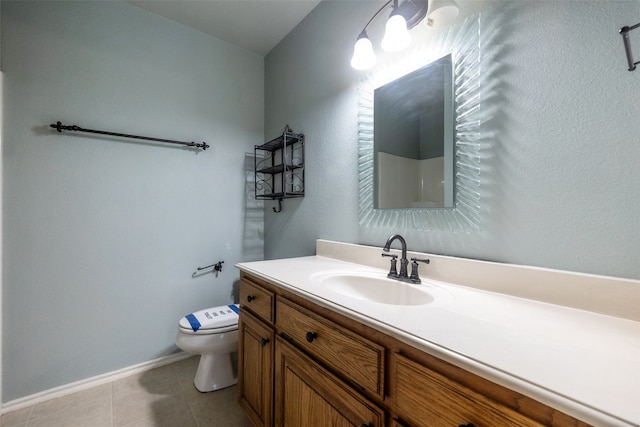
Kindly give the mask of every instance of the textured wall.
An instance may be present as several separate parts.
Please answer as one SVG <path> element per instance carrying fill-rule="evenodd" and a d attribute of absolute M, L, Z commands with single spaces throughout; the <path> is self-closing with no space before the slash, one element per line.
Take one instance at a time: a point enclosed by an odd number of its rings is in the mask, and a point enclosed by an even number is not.
<path fill-rule="evenodd" d="M 2 54 L 5 78 L 4 186 L 4 279 L 3 384 L 5 401 L 174 353 L 178 318 L 196 309 L 233 302 L 232 285 L 239 275 L 233 263 L 262 257 L 261 217 L 246 215 L 245 154 L 263 138 L 263 58 L 121 2 L 28 2 L 2 2 Z M 85 127 L 182 140 L 206 141 L 212 147 L 206 151 L 83 134 L 57 133 L 47 126 L 57 120 Z M 191 277 L 196 268 L 219 260 L 226 261 L 218 279 L 212 274 Z"/>
<path fill-rule="evenodd" d="M 512 1 L 498 2 L 460 2 L 464 14 L 482 10 L 483 101 L 481 199 L 480 231 L 468 233 L 443 231 L 421 232 L 396 227 L 365 228 L 358 225 L 357 87 L 361 74 L 349 68 L 353 41 L 378 5 L 367 2 L 323 2 L 266 58 L 265 66 L 265 126 L 268 136 L 277 134 L 286 123 L 307 135 L 307 194 L 303 201 L 285 202 L 285 210 L 278 215 L 265 208 L 265 257 L 274 258 L 313 254 L 313 239 L 320 238 L 382 246 L 389 233 L 403 232 L 412 250 L 640 279 L 640 225 L 638 221 L 640 177 L 640 103 L 640 71 L 628 72 L 619 27 L 635 24 L 640 16 L 639 1 Z M 412 30 L 413 39 L 423 43 L 430 35 L 424 26 Z M 633 34 L 636 51 L 640 53 L 640 34 Z M 379 66 L 399 56 L 386 55 Z"/>

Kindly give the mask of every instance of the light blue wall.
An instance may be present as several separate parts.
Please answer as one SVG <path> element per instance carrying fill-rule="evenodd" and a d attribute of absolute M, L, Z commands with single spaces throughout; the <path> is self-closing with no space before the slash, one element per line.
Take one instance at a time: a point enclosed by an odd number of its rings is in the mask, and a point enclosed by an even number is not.
<path fill-rule="evenodd" d="M 3 399 L 7 401 L 173 353 L 178 318 L 197 309 L 233 302 L 232 287 L 238 275 L 233 263 L 262 257 L 261 219 L 246 218 L 245 153 L 263 141 L 264 58 L 120 2 L 20 2 L 2 2 L 2 56 L 5 76 L 4 203 Z M 148 144 L 82 134 L 58 133 L 48 127 L 57 120 L 90 128 L 200 142 L 205 141 L 212 146 L 205 152 L 158 144 Z M 226 261 L 218 279 L 213 274 L 191 277 L 196 268 L 219 260 Z"/>
<path fill-rule="evenodd" d="M 640 279 L 640 224 L 638 220 L 640 177 L 640 71 L 628 72 L 619 28 L 640 21 L 640 1 L 513 1 L 500 2 L 486 2 L 482 15 L 483 109 L 487 118 L 482 126 L 481 222 L 479 232 L 455 233 L 446 231 L 420 232 L 392 226 L 373 229 L 358 226 L 357 87 L 361 74 L 348 66 L 355 38 L 378 7 L 370 2 L 323 2 L 265 59 L 265 127 L 268 137 L 277 134 L 285 123 L 306 134 L 306 198 L 286 203 L 283 212 L 275 215 L 265 203 L 265 258 L 275 258 L 313 254 L 313 239 L 320 238 L 382 246 L 390 233 L 403 232 L 412 250 Z M 430 33 L 422 26 L 413 30 L 414 39 L 423 43 Z M 459 1 L 463 12 L 482 6 L 481 2 Z M 635 51 L 640 55 L 640 34 L 634 34 Z"/>

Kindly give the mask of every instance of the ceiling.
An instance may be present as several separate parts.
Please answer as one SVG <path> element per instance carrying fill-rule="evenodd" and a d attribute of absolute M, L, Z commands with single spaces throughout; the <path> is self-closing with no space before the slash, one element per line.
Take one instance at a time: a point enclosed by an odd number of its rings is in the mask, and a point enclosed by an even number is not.
<path fill-rule="evenodd" d="M 283 39 L 321 0 L 129 0 L 128 3 L 171 20 L 261 55 L 265 55 Z"/>

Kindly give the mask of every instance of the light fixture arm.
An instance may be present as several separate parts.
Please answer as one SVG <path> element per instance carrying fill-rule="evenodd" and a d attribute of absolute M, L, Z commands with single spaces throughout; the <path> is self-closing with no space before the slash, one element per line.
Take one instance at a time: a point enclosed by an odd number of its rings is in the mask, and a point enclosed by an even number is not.
<path fill-rule="evenodd" d="M 357 70 L 363 70 L 368 69 L 375 65 L 376 61 L 376 56 L 372 45 L 367 33 L 367 28 L 389 5 L 393 4 L 393 10 L 387 22 L 385 30 L 385 35 L 382 41 L 382 48 L 386 51 L 398 51 L 403 49 L 409 45 L 411 40 L 408 30 L 412 28 L 425 17 L 428 9 L 428 0 L 404 0 L 401 4 L 399 0 L 387 0 L 368 21 L 358 36 L 354 48 L 354 52 L 351 61 L 351 66 Z"/>
<path fill-rule="evenodd" d="M 394 3 L 394 7 L 397 7 L 397 1 L 399 0 L 388 0 L 372 17 L 367 23 L 364 27 L 358 38 L 361 38 L 363 34 L 366 36 L 366 30 L 368 27 L 376 17 L 392 3 Z"/>

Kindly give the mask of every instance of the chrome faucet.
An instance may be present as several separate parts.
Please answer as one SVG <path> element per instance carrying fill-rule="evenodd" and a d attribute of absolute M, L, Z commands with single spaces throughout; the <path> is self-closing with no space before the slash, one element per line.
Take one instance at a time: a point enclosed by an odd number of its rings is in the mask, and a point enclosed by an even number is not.
<path fill-rule="evenodd" d="M 384 253 L 381 255 L 391 257 L 391 267 L 387 277 L 397 280 L 408 282 L 416 284 L 422 282 L 418 275 L 418 262 L 422 262 L 427 264 L 431 263 L 429 259 L 424 259 L 412 258 L 412 269 L 411 276 L 408 275 L 407 270 L 408 263 L 407 254 L 407 247 L 405 239 L 400 234 L 394 234 L 388 238 L 383 248 L 384 252 L 390 252 L 390 247 L 394 240 L 399 240 L 401 244 L 402 253 L 400 261 L 401 265 L 400 269 L 400 273 L 397 273 L 396 266 L 396 261 L 397 255 L 389 255 Z"/>

